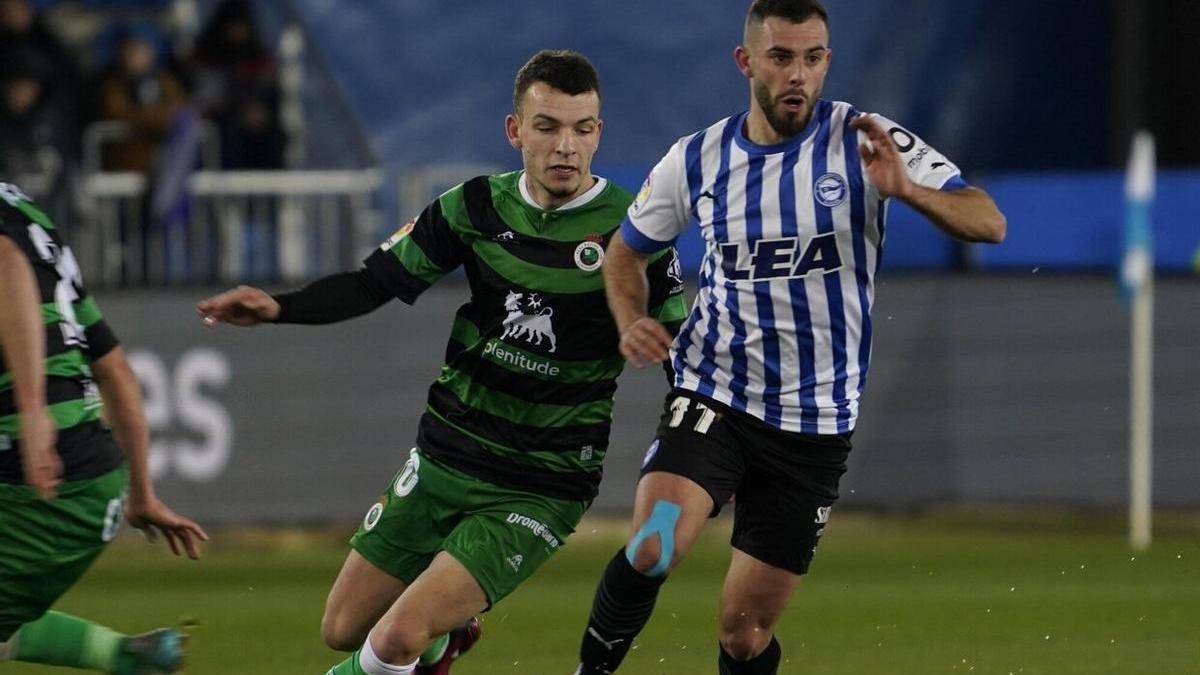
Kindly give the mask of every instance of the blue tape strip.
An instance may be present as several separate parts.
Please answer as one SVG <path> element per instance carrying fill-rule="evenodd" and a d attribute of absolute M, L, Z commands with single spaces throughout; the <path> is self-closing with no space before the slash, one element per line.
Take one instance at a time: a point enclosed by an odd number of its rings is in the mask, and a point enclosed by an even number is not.
<path fill-rule="evenodd" d="M 674 546 L 674 530 L 682 511 L 681 505 L 665 500 L 658 500 L 653 507 L 651 515 L 643 524 L 629 543 L 626 549 L 626 557 L 632 566 L 636 551 L 643 541 L 653 535 L 658 535 L 660 542 L 660 557 L 654 568 L 647 572 L 647 576 L 654 577 L 659 577 L 665 574 L 669 567 L 673 556 Z"/>

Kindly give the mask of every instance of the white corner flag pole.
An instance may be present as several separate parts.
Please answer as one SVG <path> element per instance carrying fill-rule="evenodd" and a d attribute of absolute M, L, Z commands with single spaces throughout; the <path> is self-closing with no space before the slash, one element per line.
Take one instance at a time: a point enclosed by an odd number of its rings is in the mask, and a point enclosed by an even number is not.
<path fill-rule="evenodd" d="M 1152 412 L 1153 328 L 1153 249 L 1150 217 L 1155 185 L 1155 148 L 1153 136 L 1143 129 L 1135 134 L 1128 163 L 1125 186 L 1126 208 L 1126 237 L 1124 259 L 1122 265 L 1122 279 L 1126 294 L 1131 303 L 1130 474 L 1130 543 L 1134 550 L 1145 550 L 1151 543 L 1152 487 Z"/>

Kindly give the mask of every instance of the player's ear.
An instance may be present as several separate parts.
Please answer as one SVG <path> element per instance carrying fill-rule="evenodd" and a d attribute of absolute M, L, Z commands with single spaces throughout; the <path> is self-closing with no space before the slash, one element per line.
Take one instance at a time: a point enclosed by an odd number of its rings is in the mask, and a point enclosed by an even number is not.
<path fill-rule="evenodd" d="M 752 79 L 752 73 L 750 67 L 750 55 L 747 49 L 742 45 L 738 45 L 734 50 L 733 55 L 735 63 L 740 72 L 748 79 Z"/>
<path fill-rule="evenodd" d="M 506 136 L 510 144 L 514 149 L 521 150 L 522 146 L 520 138 L 520 120 L 513 114 L 508 114 L 505 119 L 505 126 Z"/>

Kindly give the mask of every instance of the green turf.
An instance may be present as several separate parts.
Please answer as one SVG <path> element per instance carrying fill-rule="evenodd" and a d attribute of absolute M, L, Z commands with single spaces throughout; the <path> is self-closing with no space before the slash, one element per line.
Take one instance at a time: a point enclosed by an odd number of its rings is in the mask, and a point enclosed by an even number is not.
<path fill-rule="evenodd" d="M 1134 556 L 1117 529 L 970 527 L 942 520 L 852 517 L 833 520 L 815 566 L 778 630 L 785 656 L 781 674 L 916 675 L 969 673 L 1043 675 L 1182 675 L 1200 672 L 1200 538 L 1193 533 L 1158 536 L 1150 552 Z M 324 596 L 346 550 L 332 538 L 303 538 L 268 544 L 217 543 L 200 563 L 178 561 L 128 538 L 108 552 L 84 580 L 57 607 L 132 631 L 195 617 L 190 673 L 201 675 L 319 675 L 340 658 L 320 644 L 317 628 Z M 621 527 L 589 519 L 565 549 L 533 581 L 484 617 L 485 638 L 455 669 L 455 675 L 498 673 L 566 675 L 573 671 L 577 641 L 599 573 L 620 542 Z M 701 675 L 714 672 L 716 599 L 728 554 L 726 529 L 718 522 L 666 587 L 655 615 L 621 672 L 631 675 Z M 20 675 L 73 672 L 4 663 L 0 673 Z"/>

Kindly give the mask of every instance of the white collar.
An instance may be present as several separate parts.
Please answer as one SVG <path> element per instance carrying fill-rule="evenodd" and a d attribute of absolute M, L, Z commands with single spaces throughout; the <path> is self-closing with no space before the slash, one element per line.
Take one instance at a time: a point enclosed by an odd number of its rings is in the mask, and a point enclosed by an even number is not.
<path fill-rule="evenodd" d="M 553 210 L 558 211 L 579 207 L 588 203 L 597 197 L 607 185 L 607 179 L 595 175 L 596 181 L 594 186 L 579 196 Z M 531 206 L 540 210 L 550 210 L 537 203 L 528 189 L 526 173 L 523 171 L 518 181 L 519 191 L 523 199 Z"/>

